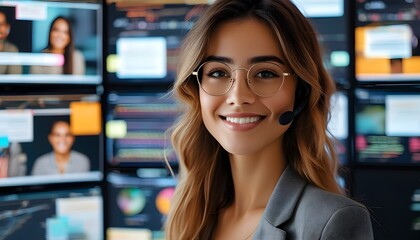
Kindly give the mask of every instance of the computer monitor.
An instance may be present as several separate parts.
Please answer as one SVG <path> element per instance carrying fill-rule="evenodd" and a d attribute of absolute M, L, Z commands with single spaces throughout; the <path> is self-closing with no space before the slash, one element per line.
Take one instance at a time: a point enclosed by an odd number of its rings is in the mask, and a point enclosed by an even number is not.
<path fill-rule="evenodd" d="M 158 82 L 162 83 L 173 82 L 175 78 L 175 69 L 180 45 L 185 35 L 206 7 L 208 2 L 207 0 L 195 0 L 189 1 L 185 0 L 169 1 L 154 1 L 106 0 L 107 21 L 108 31 L 106 51 L 106 61 L 107 79 L 113 83 Z"/>
<path fill-rule="evenodd" d="M 150 240 L 165 240 L 163 228 L 168 214 L 176 183 L 175 178 L 168 177 L 165 169 L 153 169 L 141 168 L 133 173 L 110 173 L 107 178 L 108 196 L 108 200 L 109 206 L 106 208 L 109 209 L 106 233 L 107 239 L 112 240 L 133 240 L 137 239 Z"/>
<path fill-rule="evenodd" d="M 355 159 L 358 164 L 403 165 L 420 165 L 420 100 L 419 89 L 415 87 L 403 89 L 399 89 L 395 87 L 389 88 L 376 88 L 363 89 L 359 88 L 355 90 Z"/>
<path fill-rule="evenodd" d="M 24 83 L 85 84 L 95 85 L 102 83 L 102 55 L 103 51 L 102 42 L 102 25 L 103 17 L 101 0 L 65 0 L 59 1 L 45 0 L 12 1 L 6 0 L 0 0 L 0 18 L 5 15 L 8 25 L 8 36 L 0 41 L 7 41 L 7 45 L 0 52 L 0 83 Z"/>
<path fill-rule="evenodd" d="M 296 5 L 314 26 L 318 34 L 318 38 L 321 45 L 324 63 L 325 66 L 330 73 L 336 83 L 340 86 L 349 87 L 351 74 L 350 59 L 351 45 L 349 18 L 350 18 L 349 3 L 351 1 L 345 0 L 292 0 Z"/>
<path fill-rule="evenodd" d="M 419 1 L 385 0 L 380 1 L 370 0 L 363 1 L 355 1 L 356 12 L 355 21 L 355 61 L 356 79 L 360 82 L 420 82 L 420 13 L 419 11 L 420 5 Z"/>
<path fill-rule="evenodd" d="M 342 165 L 346 165 L 348 164 L 350 144 L 349 133 L 349 116 L 348 97 L 347 92 L 343 91 L 338 91 L 331 99 L 331 107 L 330 120 L 328 123 L 328 130 L 333 140 L 336 152 Z"/>
<path fill-rule="evenodd" d="M 2 153 L 0 186 L 42 185 L 47 184 L 67 182 L 98 181 L 102 179 L 103 151 L 102 143 L 101 108 L 98 94 L 64 94 L 60 95 L 0 95 L 0 148 Z"/>
<path fill-rule="evenodd" d="M 165 166 L 167 161 L 172 164 L 176 162 L 176 158 L 175 154 L 171 148 L 169 129 L 179 114 L 179 105 L 169 96 L 164 92 L 159 90 L 143 91 L 133 92 L 110 92 L 107 96 L 106 131 L 107 157 L 108 163 L 114 166 Z"/>
<path fill-rule="evenodd" d="M 77 239 L 96 240 L 103 239 L 103 204 L 102 193 L 100 187 L 83 188 L 55 190 L 40 190 L 25 192 L 9 193 L 0 195 L 0 239 L 15 240 L 28 239 Z"/>
<path fill-rule="evenodd" d="M 371 213 L 373 230 L 375 239 L 387 240 L 402 239 L 420 239 L 420 180 L 419 169 L 399 169 L 394 167 L 385 169 L 376 168 L 356 169 L 353 176 L 353 198 L 365 204 Z"/>

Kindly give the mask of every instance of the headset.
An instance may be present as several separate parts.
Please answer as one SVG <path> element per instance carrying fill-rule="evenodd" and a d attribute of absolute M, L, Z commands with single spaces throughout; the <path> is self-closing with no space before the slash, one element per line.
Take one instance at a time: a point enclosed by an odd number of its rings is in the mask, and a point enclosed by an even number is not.
<path fill-rule="evenodd" d="M 293 111 L 287 111 L 281 114 L 279 118 L 279 123 L 282 125 L 287 125 L 291 123 L 296 116 L 297 116 L 303 111 L 307 104 L 310 93 L 310 89 L 307 83 L 306 84 L 303 80 L 299 80 L 298 86 L 297 86 L 295 94 L 295 101 Z"/>

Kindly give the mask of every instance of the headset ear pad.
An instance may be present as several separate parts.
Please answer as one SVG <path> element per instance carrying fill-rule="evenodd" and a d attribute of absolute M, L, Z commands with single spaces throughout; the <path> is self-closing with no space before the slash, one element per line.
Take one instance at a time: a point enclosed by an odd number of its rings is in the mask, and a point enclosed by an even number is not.
<path fill-rule="evenodd" d="M 307 105 L 310 93 L 310 88 L 307 83 L 306 84 L 303 80 L 299 80 L 298 85 L 296 89 L 295 96 L 295 100 L 293 112 L 294 117 L 298 116 L 303 110 L 306 106 Z"/>
<path fill-rule="evenodd" d="M 298 86 L 297 86 L 295 94 L 295 101 L 293 111 L 287 111 L 281 114 L 279 118 L 279 123 L 282 125 L 287 125 L 291 123 L 295 117 L 299 115 L 303 110 L 306 107 L 310 93 L 310 89 L 308 85 L 304 82 L 301 80 L 299 80 Z"/>

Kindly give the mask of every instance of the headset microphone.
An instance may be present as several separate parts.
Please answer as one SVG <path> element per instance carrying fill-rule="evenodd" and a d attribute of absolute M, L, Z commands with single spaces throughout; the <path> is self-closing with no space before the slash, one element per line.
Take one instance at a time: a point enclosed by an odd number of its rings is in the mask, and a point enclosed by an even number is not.
<path fill-rule="evenodd" d="M 296 92 L 296 103 L 294 107 L 293 111 L 287 111 L 281 114 L 279 118 L 279 123 L 282 125 L 287 125 L 291 123 L 296 116 L 300 114 L 307 104 L 310 91 L 309 87 L 305 84 L 306 83 L 301 82 L 298 87 L 297 91 Z"/>
<path fill-rule="evenodd" d="M 292 121 L 294 117 L 294 112 L 290 111 L 288 111 L 280 115 L 279 119 L 279 123 L 282 125 L 288 125 L 291 121 L 292 123 Z"/>
<path fill-rule="evenodd" d="M 282 125 L 287 125 L 292 122 L 293 119 L 299 114 L 300 114 L 306 105 L 307 104 L 307 100 L 306 99 L 302 99 L 302 102 L 299 103 L 298 106 L 295 107 L 293 111 L 287 111 L 280 115 L 279 119 L 279 123 Z"/>

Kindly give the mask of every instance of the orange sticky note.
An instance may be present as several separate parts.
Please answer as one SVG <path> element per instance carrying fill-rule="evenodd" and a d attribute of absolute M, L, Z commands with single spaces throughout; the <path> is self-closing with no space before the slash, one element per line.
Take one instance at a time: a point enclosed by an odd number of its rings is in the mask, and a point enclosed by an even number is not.
<path fill-rule="evenodd" d="M 101 133 L 101 107 L 100 103 L 96 102 L 71 102 L 70 105 L 70 112 L 71 110 L 70 119 L 70 125 L 71 131 L 73 135 L 97 135 Z"/>

